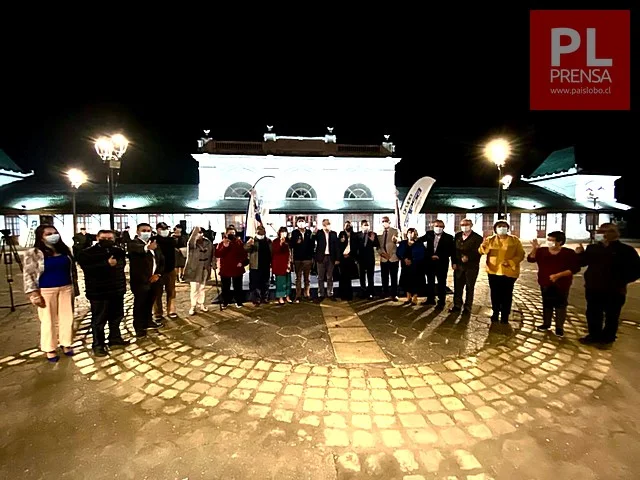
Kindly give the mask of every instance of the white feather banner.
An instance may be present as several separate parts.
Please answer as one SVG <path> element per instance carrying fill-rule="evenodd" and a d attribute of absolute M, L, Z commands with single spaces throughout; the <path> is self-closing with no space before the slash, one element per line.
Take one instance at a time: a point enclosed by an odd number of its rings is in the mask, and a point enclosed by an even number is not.
<path fill-rule="evenodd" d="M 419 179 L 410 189 L 403 202 L 402 207 L 400 210 L 400 225 L 404 233 L 409 228 L 410 216 L 419 214 L 433 185 L 436 180 L 431 177 L 426 176 Z"/>

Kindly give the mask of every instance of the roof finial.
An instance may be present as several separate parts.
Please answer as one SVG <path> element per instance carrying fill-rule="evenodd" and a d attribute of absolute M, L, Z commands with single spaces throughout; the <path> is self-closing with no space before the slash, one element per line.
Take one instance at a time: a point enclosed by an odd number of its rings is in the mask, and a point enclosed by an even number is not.
<path fill-rule="evenodd" d="M 327 127 L 327 129 L 330 134 L 333 133 L 334 127 Z"/>
<path fill-rule="evenodd" d="M 271 132 L 274 127 L 271 125 L 267 125 L 268 132 Z"/>
<path fill-rule="evenodd" d="M 207 129 L 203 130 L 203 131 L 206 137 L 208 137 L 211 130 L 210 129 Z"/>
<path fill-rule="evenodd" d="M 388 141 L 390 137 L 390 136 L 389 134 L 385 134 L 384 137 L 386 141 Z"/>

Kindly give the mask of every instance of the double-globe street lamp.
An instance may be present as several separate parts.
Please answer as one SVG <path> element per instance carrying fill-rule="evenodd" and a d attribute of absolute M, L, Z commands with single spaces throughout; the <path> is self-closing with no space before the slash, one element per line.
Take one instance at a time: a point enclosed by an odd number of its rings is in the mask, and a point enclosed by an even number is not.
<path fill-rule="evenodd" d="M 78 169 L 75 168 L 68 170 L 67 175 L 69 181 L 70 181 L 72 188 L 72 203 L 73 225 L 73 234 L 75 235 L 77 232 L 77 217 L 76 198 L 76 194 L 79 187 L 87 181 L 87 175 L 82 171 Z"/>
<path fill-rule="evenodd" d="M 497 209 L 498 215 L 498 219 L 505 219 L 506 215 L 502 209 L 502 201 L 504 184 L 502 183 L 503 177 L 503 168 L 511 152 L 511 148 L 509 142 L 502 138 L 498 138 L 490 141 L 485 147 L 484 154 L 489 160 L 495 164 L 498 170 L 498 204 Z"/>
<path fill-rule="evenodd" d="M 114 179 L 115 175 L 114 171 L 119 171 L 121 164 L 121 159 L 127 149 L 129 142 L 122 134 L 116 134 L 109 137 L 100 137 L 95 143 L 95 148 L 97 153 L 108 168 L 108 175 L 107 180 L 108 184 L 109 206 L 110 229 L 115 230 L 114 209 Z"/>

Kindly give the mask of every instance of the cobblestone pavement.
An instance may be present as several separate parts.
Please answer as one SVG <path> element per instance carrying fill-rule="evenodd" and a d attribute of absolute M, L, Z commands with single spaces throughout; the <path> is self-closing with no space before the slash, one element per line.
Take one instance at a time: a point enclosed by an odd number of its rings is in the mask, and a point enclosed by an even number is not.
<path fill-rule="evenodd" d="M 531 278 L 523 278 L 514 292 L 514 315 L 509 326 L 492 326 L 488 320 L 486 280 L 482 277 L 478 287 L 478 306 L 468 318 L 453 317 L 444 311 L 380 301 L 323 304 L 273 305 L 220 311 L 214 305 L 205 313 L 168 322 L 162 330 L 103 359 L 91 357 L 90 315 L 85 300 L 79 302 L 76 355 L 51 367 L 34 347 L 8 351 L 14 346 L 37 343 L 32 310 L 26 306 L 0 321 L 3 357 L 0 361 L 0 394 L 3 404 L 0 423 L 7 425 L 1 446 L 12 463 L 2 462 L 2 478 L 41 478 L 52 474 L 79 478 L 141 478 L 365 478 L 404 479 L 441 478 L 478 480 L 492 478 L 632 478 L 640 463 L 631 452 L 638 441 L 637 386 L 632 383 L 639 342 L 638 321 L 624 320 L 619 341 L 611 352 L 584 347 L 575 340 L 585 332 L 582 307 L 570 308 L 564 340 L 534 330 L 541 308 L 537 290 L 531 287 Z M 330 328 L 345 328 L 357 316 L 388 361 L 372 364 L 337 363 L 334 353 L 335 334 Z M 186 312 L 186 286 L 179 287 L 179 312 Z M 126 330 L 131 334 L 131 298 L 128 294 Z M 63 451 L 75 461 L 60 458 Z M 359 343 L 350 337 L 344 343 Z"/>

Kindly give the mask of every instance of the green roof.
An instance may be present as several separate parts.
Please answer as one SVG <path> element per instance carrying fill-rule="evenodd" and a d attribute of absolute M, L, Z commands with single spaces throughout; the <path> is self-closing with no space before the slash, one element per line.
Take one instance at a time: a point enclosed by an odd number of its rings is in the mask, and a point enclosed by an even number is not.
<path fill-rule="evenodd" d="M 4 170 L 21 173 L 25 173 L 21 168 L 17 166 L 13 160 L 3 151 L 5 150 L 0 149 L 0 170 Z"/>
<path fill-rule="evenodd" d="M 576 166 L 574 146 L 552 152 L 540 166 L 531 174 L 530 178 L 562 173 L 568 172 L 572 168 Z"/>

